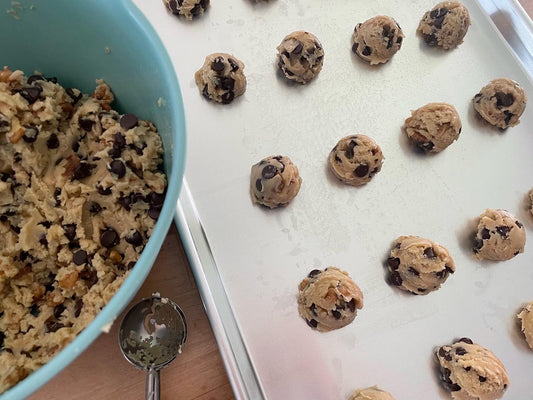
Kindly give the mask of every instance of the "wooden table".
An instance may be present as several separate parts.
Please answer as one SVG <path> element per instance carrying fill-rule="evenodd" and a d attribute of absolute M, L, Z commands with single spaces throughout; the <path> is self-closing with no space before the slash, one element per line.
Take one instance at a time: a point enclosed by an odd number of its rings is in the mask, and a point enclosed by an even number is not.
<path fill-rule="evenodd" d="M 189 331 L 187 342 L 182 354 L 168 367 L 161 372 L 161 398 L 177 400 L 204 400 L 211 399 L 222 400 L 233 399 L 234 396 L 192 274 L 176 228 L 172 225 L 155 264 L 146 281 L 132 302 L 150 296 L 152 292 L 157 291 L 177 302 L 186 314 Z M 144 398 L 145 373 L 136 369 L 127 362 L 120 352 L 117 340 L 118 323 L 115 323 L 108 334 L 103 334 L 79 357 L 46 385 L 35 393 L 30 399 L 63 400 L 80 400 L 93 399 L 114 400 L 118 399 L 131 400 Z M 529 15 L 533 16 L 533 0 L 519 0 Z"/>

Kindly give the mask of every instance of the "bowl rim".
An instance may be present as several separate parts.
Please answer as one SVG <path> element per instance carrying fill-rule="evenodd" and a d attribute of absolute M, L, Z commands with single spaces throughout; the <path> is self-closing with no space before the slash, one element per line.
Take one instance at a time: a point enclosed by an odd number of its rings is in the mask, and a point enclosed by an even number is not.
<path fill-rule="evenodd" d="M 171 150 L 173 159 L 171 170 L 167 172 L 167 190 L 164 204 L 153 232 L 137 263 L 147 265 L 147 268 L 133 268 L 118 290 L 88 326 L 82 331 L 66 346 L 43 366 L 33 372 L 24 379 L 0 395 L 0 400 L 19 400 L 27 397 L 44 385 L 61 371 L 89 346 L 102 332 L 108 332 L 112 324 L 131 301 L 144 282 L 150 271 L 166 236 L 174 215 L 176 203 L 180 192 L 185 163 L 186 135 L 186 126 L 182 94 L 175 70 L 168 54 L 158 35 L 144 15 L 130 0 L 115 0 L 106 4 L 106 10 L 110 13 L 120 14 L 122 19 L 129 17 L 140 33 L 149 38 L 154 48 L 157 58 L 154 62 L 162 66 L 162 74 L 161 78 L 165 84 L 176 96 L 166 99 L 164 106 L 170 110 L 169 114 L 171 119 L 172 133 L 176 140 Z"/>

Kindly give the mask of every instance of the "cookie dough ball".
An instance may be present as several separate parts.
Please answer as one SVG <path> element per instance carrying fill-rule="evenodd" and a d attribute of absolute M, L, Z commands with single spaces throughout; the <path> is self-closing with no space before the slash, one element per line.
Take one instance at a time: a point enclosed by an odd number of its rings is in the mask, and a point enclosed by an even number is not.
<path fill-rule="evenodd" d="M 279 68 L 283 73 L 287 79 L 303 84 L 309 83 L 312 79 L 316 77 L 323 67 L 324 51 L 320 41 L 311 33 L 304 31 L 295 31 L 286 36 L 277 48 L 278 52 L 277 59 Z"/>
<path fill-rule="evenodd" d="M 311 271 L 305 279 L 300 283 L 299 288 L 298 306 L 300 315 L 305 319 L 309 326 L 320 331 L 328 331 L 341 328 L 351 323 L 357 315 L 357 310 L 363 308 L 363 295 L 360 289 L 350 277 L 347 272 L 341 270 L 335 267 L 329 267 L 323 270 L 316 269 Z"/>
<path fill-rule="evenodd" d="M 393 396 L 388 392 L 380 389 L 376 386 L 372 386 L 364 389 L 360 389 L 355 391 L 352 395 L 349 400 L 394 400 Z"/>
<path fill-rule="evenodd" d="M 287 157 L 278 155 L 265 158 L 258 163 L 252 166 L 251 173 L 251 193 L 254 203 L 259 203 L 270 208 L 274 208 L 287 205 L 298 193 L 302 182 L 297 166 Z"/>
<path fill-rule="evenodd" d="M 363 135 L 352 135 L 341 138 L 331 151 L 328 159 L 330 168 L 332 172 L 337 178 L 346 183 L 355 186 L 360 186 L 369 182 L 375 174 L 377 174 L 381 169 L 384 158 L 383 154 L 380 148 L 370 137 Z"/>
<path fill-rule="evenodd" d="M 477 259 L 500 261 L 508 260 L 520 253 L 524 251 L 526 240 L 526 233 L 522 223 L 520 223 L 514 215 L 505 210 L 499 209 L 487 209 L 484 213 L 480 215 L 475 238 L 475 243 L 474 252 Z"/>
<path fill-rule="evenodd" d="M 529 347 L 533 349 L 533 301 L 529 302 L 517 316 L 521 322 L 521 329 L 529 346 Z"/>
<path fill-rule="evenodd" d="M 446 50 L 455 48 L 462 43 L 470 25 L 470 18 L 469 13 L 466 7 L 460 3 L 455 1 L 445 1 L 438 4 L 429 11 L 426 12 L 419 24 L 417 32 L 421 34 L 425 42 L 430 46 L 439 46 Z"/>
<path fill-rule="evenodd" d="M 364 60 L 372 65 L 385 63 L 391 59 L 396 52 L 400 50 L 404 36 L 400 26 L 394 19 L 388 16 L 379 15 L 355 26 L 352 38 L 352 52 Z"/>
<path fill-rule="evenodd" d="M 163 0 L 163 2 L 169 12 L 176 15 L 185 17 L 187 20 L 191 20 L 195 18 L 204 14 L 210 4 L 210 0 Z"/>
<path fill-rule="evenodd" d="M 390 274 L 390 283 L 399 288 L 418 295 L 424 295 L 436 290 L 446 281 L 449 275 L 455 273 L 455 267 L 454 262 L 447 249 L 443 246 L 430 240 L 415 236 L 400 236 L 394 243 L 388 259 L 387 264 Z"/>
<path fill-rule="evenodd" d="M 468 338 L 462 338 L 455 343 L 437 348 L 436 353 L 442 375 L 441 379 L 445 387 L 451 391 L 452 398 L 459 400 L 493 400 L 500 399 L 504 394 L 510 382 L 504 366 L 500 360 L 490 351 L 473 342 Z"/>
<path fill-rule="evenodd" d="M 457 140 L 461 132 L 462 126 L 458 112 L 452 105 L 445 103 L 430 103 L 411 112 L 411 116 L 405 120 L 406 128 L 406 132 L 410 140 L 425 152 L 440 152 Z"/>
<path fill-rule="evenodd" d="M 223 104 L 228 104 L 232 102 L 234 98 L 244 94 L 246 87 L 246 78 L 243 71 L 244 63 L 228 53 L 214 53 L 207 56 L 201 69 L 195 73 L 195 81 L 201 93 L 207 98 Z"/>
<path fill-rule="evenodd" d="M 499 78 L 492 81 L 481 89 L 481 91 L 474 96 L 473 103 L 474 108 L 479 115 L 490 124 L 503 129 L 517 125 L 520 123 L 519 119 L 526 107 L 527 97 L 524 91 L 517 82 L 506 78 Z"/>

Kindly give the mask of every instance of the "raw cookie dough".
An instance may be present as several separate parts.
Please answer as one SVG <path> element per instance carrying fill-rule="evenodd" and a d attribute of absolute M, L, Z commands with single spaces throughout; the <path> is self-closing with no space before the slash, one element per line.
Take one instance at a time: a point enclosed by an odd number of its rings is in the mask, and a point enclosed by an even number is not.
<path fill-rule="evenodd" d="M 323 67 L 324 51 L 320 41 L 311 33 L 304 31 L 295 31 L 286 36 L 277 48 L 278 53 L 277 56 L 278 66 L 287 79 L 303 84 L 309 83 L 312 79 L 316 77 Z"/>
<path fill-rule="evenodd" d="M 162 162 L 162 143 L 154 125 L 131 114 L 121 115 L 110 108 L 114 97 L 109 87 L 100 80 L 91 97 L 75 89 L 61 87 L 55 78 L 46 78 L 41 75 L 24 76 L 22 71 L 11 71 L 6 67 L 0 74 L 0 384 L 0 393 L 23 379 L 54 356 L 88 325 L 113 296 L 139 257 L 153 231 L 165 197 L 166 177 L 159 169 Z"/>
<path fill-rule="evenodd" d="M 252 199 L 254 203 L 259 203 L 270 208 L 274 208 L 287 205 L 298 193 L 302 182 L 297 166 L 287 157 L 278 155 L 265 158 L 251 167 L 251 178 L 250 183 Z"/>
<path fill-rule="evenodd" d="M 214 53 L 207 56 L 201 69 L 195 73 L 195 80 L 199 90 L 207 98 L 223 104 L 229 104 L 237 97 L 245 93 L 247 81 L 243 72 L 244 64 L 232 55 L 224 53 Z"/>
<path fill-rule="evenodd" d="M 451 393 L 453 399 L 462 400 L 492 400 L 501 399 L 510 383 L 507 373 L 503 364 L 492 352 L 474 343 L 468 338 L 462 338 L 451 345 L 442 346 L 436 350 L 436 356 L 440 365 L 442 383 Z"/>
<path fill-rule="evenodd" d="M 369 182 L 375 174 L 377 174 L 381 169 L 384 157 L 380 148 L 370 137 L 363 135 L 350 135 L 339 140 L 339 141 L 331 151 L 328 158 L 330 169 L 337 178 L 346 183 L 355 186 L 360 186 Z"/>
<path fill-rule="evenodd" d="M 410 140 L 425 152 L 440 152 L 457 140 L 461 132 L 462 126 L 460 118 L 458 113 L 452 105 L 445 103 L 429 103 L 411 112 L 411 116 L 405 120 L 406 128 L 406 132 Z"/>
<path fill-rule="evenodd" d="M 425 42 L 430 46 L 439 46 L 446 50 L 454 49 L 462 43 L 470 25 L 470 18 L 469 13 L 466 7 L 457 1 L 445 1 L 439 3 L 430 10 L 425 13 L 420 22 L 417 30 L 422 36 Z"/>
<path fill-rule="evenodd" d="M 187 20 L 191 20 L 195 18 L 204 14 L 210 4 L 210 0 L 163 0 L 163 2 L 169 12 L 176 15 L 185 17 Z"/>
<path fill-rule="evenodd" d="M 398 23 L 391 17 L 382 15 L 378 15 L 362 23 L 358 23 L 355 27 L 352 37 L 352 52 L 372 65 L 385 63 L 391 59 L 401 47 L 404 35 Z"/>
<path fill-rule="evenodd" d="M 521 329 L 529 346 L 529 347 L 533 349 L 533 301 L 529 302 L 517 316 L 521 322 Z"/>
<path fill-rule="evenodd" d="M 503 129 L 517 125 L 521 122 L 519 119 L 526 107 L 527 97 L 524 91 L 517 82 L 506 78 L 499 78 L 492 81 L 481 89 L 481 91 L 474 96 L 473 101 L 474 108 L 480 116 L 490 124 Z"/>
<path fill-rule="evenodd" d="M 367 388 L 356 390 L 352 395 L 349 400 L 394 400 L 393 396 L 388 392 L 380 389 L 376 386 L 372 386 Z"/>
<path fill-rule="evenodd" d="M 304 318 L 309 326 L 323 332 L 341 328 L 351 323 L 357 315 L 357 310 L 363 308 L 363 295 L 360 289 L 350 277 L 347 272 L 341 270 L 335 267 L 329 267 L 322 270 L 314 269 L 308 275 L 299 285 L 298 307 L 300 315 Z"/>
<path fill-rule="evenodd" d="M 387 260 L 387 264 L 390 274 L 390 283 L 399 288 L 418 295 L 425 295 L 432 291 L 439 289 L 442 284 L 446 281 L 449 275 L 455 273 L 455 267 L 454 262 L 447 249 L 443 246 L 433 241 L 416 236 L 401 236 L 396 239 L 390 252 L 390 256 Z"/>
<path fill-rule="evenodd" d="M 500 261 L 509 260 L 518 254 L 523 252 L 526 241 L 526 233 L 522 223 L 520 223 L 514 215 L 505 210 L 499 209 L 486 209 L 484 213 L 480 215 L 475 238 L 475 243 L 474 252 L 477 259 Z"/>

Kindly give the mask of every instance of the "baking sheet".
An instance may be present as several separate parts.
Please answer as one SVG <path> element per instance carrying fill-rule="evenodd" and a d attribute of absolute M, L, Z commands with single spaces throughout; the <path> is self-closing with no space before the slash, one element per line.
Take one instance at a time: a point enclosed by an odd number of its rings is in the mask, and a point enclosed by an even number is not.
<path fill-rule="evenodd" d="M 188 124 L 188 162 L 185 176 L 194 206 L 185 204 L 201 224 L 203 253 L 213 255 L 208 266 L 223 284 L 207 288 L 227 298 L 227 304 L 219 304 L 229 312 L 209 315 L 220 343 L 230 351 L 243 346 L 249 369 L 238 377 L 242 382 L 233 383 L 238 397 L 281 399 L 344 399 L 357 388 L 378 384 L 398 398 L 448 399 L 449 395 L 440 386 L 433 355 L 434 348 L 466 335 L 493 352 L 504 362 L 512 382 L 505 399 L 526 399 L 532 395 L 533 356 L 517 328 L 515 316 L 522 304 L 533 299 L 533 245 L 527 243 L 525 253 L 503 263 L 481 262 L 472 259 L 469 238 L 477 216 L 487 208 L 506 208 L 525 224 L 528 236 L 533 235 L 533 220 L 526 210 L 525 195 L 533 185 L 532 131 L 533 113 L 528 105 L 520 125 L 500 133 L 477 120 L 470 103 L 474 94 L 493 78 L 504 76 L 517 80 L 533 99 L 532 82 L 477 2 L 464 0 L 473 21 L 463 44 L 449 53 L 427 48 L 415 33 L 421 15 L 434 4 L 428 1 L 364 1 L 280 0 L 255 5 L 246 0 L 215 1 L 205 16 L 190 23 L 166 14 L 160 2 L 135 1 L 153 24 L 169 51 L 181 83 Z M 296 303 L 297 285 L 311 269 L 331 266 L 345 268 L 363 290 L 365 304 L 352 325 L 330 333 L 313 332 L 298 315 Z M 457 271 L 438 291 L 425 296 L 412 296 L 388 286 L 383 264 L 394 238 L 405 233 L 426 237 L 447 246 L 455 260 Z M 424 156 L 413 153 L 400 129 L 410 111 L 432 101 L 450 102 L 458 109 L 464 126 L 460 139 L 441 154 Z M 375 139 L 387 157 L 381 172 L 363 188 L 346 187 L 331 177 L 326 168 L 327 154 L 340 137 L 353 133 L 367 134 Z M 304 182 L 299 194 L 288 207 L 273 211 L 252 205 L 249 193 L 249 171 L 252 164 L 271 154 L 286 154 L 297 164 Z M 307 86 L 290 86 L 276 73 L 275 48 L 286 34 L 300 28 L 312 32 L 321 40 L 325 51 L 324 68 L 316 80 Z M 200 96 L 192 76 L 211 52 L 229 52 L 244 61 L 248 85 L 245 95 L 228 106 L 213 105 Z M 372 69 L 350 53 L 350 38 L 354 25 L 378 14 L 392 15 L 400 24 L 406 36 L 403 46 L 390 63 Z M 258 378 L 258 386 L 251 389 L 246 380 Z M 191 261 L 202 269 L 201 259 Z M 180 226 L 180 232 L 187 233 L 187 226 Z"/>

